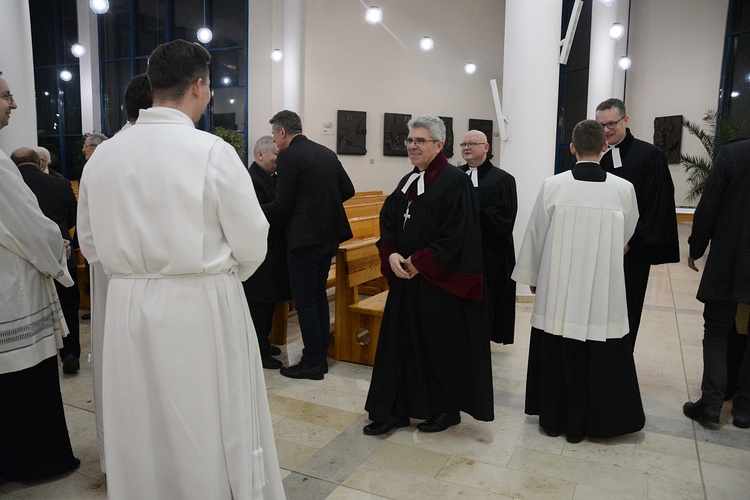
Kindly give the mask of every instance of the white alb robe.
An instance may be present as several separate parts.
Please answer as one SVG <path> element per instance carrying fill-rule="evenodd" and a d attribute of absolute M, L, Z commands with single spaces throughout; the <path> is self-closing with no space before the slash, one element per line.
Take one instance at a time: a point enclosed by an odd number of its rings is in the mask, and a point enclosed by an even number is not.
<path fill-rule="evenodd" d="M 36 197 L 23 180 L 16 166 L 5 153 L 0 151 L 0 374 L 15 372 L 35 366 L 42 361 L 56 355 L 58 348 L 62 347 L 62 339 L 68 332 L 62 313 L 54 284 L 53 278 L 66 286 L 73 286 L 73 281 L 67 269 L 66 254 L 58 226 L 41 212 Z"/>
<path fill-rule="evenodd" d="M 518 282 L 537 287 L 531 321 L 532 326 L 548 333 L 582 341 L 605 341 L 610 338 L 621 338 L 629 332 L 625 292 L 623 261 L 623 248 L 633 234 L 639 216 L 634 188 L 630 182 L 608 174 L 604 182 L 590 182 L 575 180 L 571 171 L 546 178 L 535 202 L 512 277 Z"/>
<path fill-rule="evenodd" d="M 110 498 L 150 498 L 219 499 L 284 498 L 257 340 L 241 284 L 265 259 L 268 224 L 255 197 L 252 183 L 234 149 L 216 136 L 196 130 L 189 117 L 176 109 L 157 107 L 141 111 L 137 124 L 98 146 L 84 170 L 79 195 L 78 232 L 81 249 L 91 264 L 101 263 L 109 278 L 103 346 L 102 391 L 108 494 Z"/>

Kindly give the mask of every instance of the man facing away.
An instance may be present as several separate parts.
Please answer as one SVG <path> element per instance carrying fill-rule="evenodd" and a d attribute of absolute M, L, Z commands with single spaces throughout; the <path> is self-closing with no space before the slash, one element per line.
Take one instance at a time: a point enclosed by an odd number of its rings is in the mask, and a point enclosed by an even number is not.
<path fill-rule="evenodd" d="M 234 149 L 219 138 L 194 128 L 211 98 L 209 75 L 210 53 L 199 44 L 178 40 L 158 46 L 151 54 L 147 70 L 153 93 L 153 108 L 141 111 L 137 124 L 100 145 L 83 174 L 79 199 L 79 238 L 83 254 L 93 263 L 100 262 L 109 276 L 102 370 L 102 390 L 108 497 L 113 498 L 284 498 L 257 341 L 240 283 L 257 268 L 265 256 L 268 225 L 254 195 L 252 183 Z"/>
<path fill-rule="evenodd" d="M 516 182 L 513 176 L 503 170 L 492 165 L 488 157 L 489 145 L 486 135 L 479 130 L 470 130 L 464 136 L 460 145 L 462 157 L 468 163 L 460 168 L 470 176 L 479 198 L 484 274 L 493 310 L 493 327 L 491 339 L 497 343 L 512 344 L 514 340 L 516 285 L 511 276 L 515 263 L 515 254 L 513 238 L 513 231 L 517 210 Z"/>
<path fill-rule="evenodd" d="M 594 120 L 584 120 L 574 127 L 571 150 L 578 160 L 572 170 L 547 178 L 543 183 L 532 211 L 513 276 L 519 282 L 528 284 L 535 295 L 526 387 L 525 414 L 539 415 L 539 425 L 550 437 L 565 433 L 568 442 L 577 443 L 587 437 L 607 438 L 640 430 L 645 422 L 628 327 L 623 266 L 623 252 L 634 231 L 639 216 L 635 192 L 631 183 L 602 171 L 598 161 L 606 146 L 603 128 Z"/>
<path fill-rule="evenodd" d="M 729 333 L 733 332 L 738 303 L 750 304 L 750 204 L 747 199 L 750 192 L 750 139 L 724 146 L 718 152 L 694 216 L 691 235 L 689 239 L 690 253 L 688 264 L 692 270 L 699 271 L 694 261 L 704 256 L 710 241 L 710 250 L 696 298 L 704 303 L 703 373 L 700 400 L 683 404 L 684 415 L 710 426 L 718 425 L 727 385 L 727 350 Z M 734 426 L 742 428 L 750 428 L 750 347 L 746 347 L 742 364 L 738 376 L 732 411 Z"/>
<path fill-rule="evenodd" d="M 70 183 L 67 179 L 54 177 L 43 172 L 39 156 L 34 149 L 23 147 L 13 151 L 11 158 L 16 164 L 25 182 L 35 195 L 43 214 L 56 223 L 64 240 L 71 240 L 70 230 L 76 226 L 77 201 Z M 80 296 L 77 284 L 75 256 L 72 252 L 67 261 L 68 270 L 74 282 L 74 286 L 68 287 L 56 281 L 55 285 L 69 333 L 63 340 L 63 346 L 59 351 L 63 373 L 72 374 L 79 371 L 81 348 L 80 343 L 79 310 Z"/>
<path fill-rule="evenodd" d="M 287 261 L 286 237 L 284 224 L 276 222 L 271 224 L 268 235 L 268 248 L 266 258 L 252 276 L 242 283 L 256 331 L 262 359 L 263 367 L 269 369 L 279 369 L 282 365 L 281 361 L 273 357 L 281 352 L 279 348 L 270 344 L 268 337 L 271 331 L 276 303 L 291 299 Z M 276 189 L 276 168 L 277 148 L 271 136 L 261 136 L 254 145 L 254 160 L 248 169 L 259 203 L 269 203 L 274 200 Z"/>
<path fill-rule="evenodd" d="M 288 269 L 292 296 L 297 310 L 304 347 L 301 360 L 297 365 L 281 368 L 280 372 L 283 376 L 299 379 L 322 380 L 328 368 L 327 361 L 330 317 L 326 286 L 331 263 L 340 243 L 353 237 L 342 203 L 354 195 L 354 186 L 335 153 L 331 150 L 310 140 L 303 135 L 300 117 L 292 111 L 285 110 L 277 113 L 270 120 L 274 142 L 278 145 L 276 197 L 273 202 L 261 205 L 271 225 L 281 222 L 286 224 Z"/>
<path fill-rule="evenodd" d="M 601 159 L 601 167 L 607 172 L 623 178 L 632 183 L 635 189 L 640 217 L 634 235 L 628 243 L 629 249 L 624 258 L 624 265 L 630 335 L 634 350 L 641 318 L 651 265 L 680 261 L 673 184 L 665 155 L 655 146 L 633 137 L 627 126 L 629 120 L 624 103 L 620 99 L 612 98 L 599 103 L 596 110 L 596 120 L 604 129 L 609 149 Z"/>

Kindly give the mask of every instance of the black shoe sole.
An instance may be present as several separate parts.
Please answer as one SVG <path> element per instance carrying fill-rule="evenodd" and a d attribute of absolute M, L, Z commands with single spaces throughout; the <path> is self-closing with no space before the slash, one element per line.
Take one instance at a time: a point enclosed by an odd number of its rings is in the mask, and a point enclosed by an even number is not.
<path fill-rule="evenodd" d="M 373 430 L 371 426 L 376 423 L 367 425 L 363 429 L 363 434 L 370 436 L 375 436 L 385 434 L 389 432 L 394 429 L 406 427 L 410 425 L 409 419 L 401 421 L 401 420 L 391 422 L 390 425 L 384 425 Z"/>

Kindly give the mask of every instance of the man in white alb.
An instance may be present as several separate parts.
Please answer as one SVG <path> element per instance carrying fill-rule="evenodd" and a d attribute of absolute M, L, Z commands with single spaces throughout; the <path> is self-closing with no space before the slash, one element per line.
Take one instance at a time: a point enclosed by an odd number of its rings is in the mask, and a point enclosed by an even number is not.
<path fill-rule="evenodd" d="M 257 341 L 241 284 L 265 259 L 268 225 L 255 196 L 252 183 L 234 149 L 219 138 L 194 128 L 211 98 L 208 51 L 198 44 L 177 40 L 157 47 L 150 56 L 147 73 L 153 90 L 153 107 L 142 111 L 135 125 L 98 146 L 83 174 L 80 191 L 78 228 L 81 250 L 91 263 L 99 262 L 110 278 L 104 335 L 102 389 L 108 497 L 113 498 L 249 499 L 284 498 Z"/>

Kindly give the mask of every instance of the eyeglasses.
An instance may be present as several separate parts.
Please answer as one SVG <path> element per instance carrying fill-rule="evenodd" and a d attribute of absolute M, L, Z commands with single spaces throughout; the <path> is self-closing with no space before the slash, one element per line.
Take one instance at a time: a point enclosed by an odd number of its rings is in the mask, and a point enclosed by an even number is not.
<path fill-rule="evenodd" d="M 425 143 L 430 142 L 432 143 L 439 142 L 438 140 L 419 138 L 411 139 L 413 138 L 408 138 L 403 142 L 407 146 L 415 145 L 418 147 L 422 147 Z"/>
<path fill-rule="evenodd" d="M 616 125 L 626 117 L 624 116 L 622 117 L 616 121 L 611 121 L 607 123 L 600 123 L 602 126 L 607 128 L 611 130 L 613 130 L 618 126 Z"/>
<path fill-rule="evenodd" d="M 7 92 L 0 93 L 0 98 L 2 98 L 9 102 L 11 104 L 13 104 L 15 102 L 12 94 L 11 93 L 6 91 Z"/>
<path fill-rule="evenodd" d="M 458 145 L 462 148 L 471 147 L 471 148 L 475 147 L 479 145 L 484 145 L 488 143 L 467 142 L 469 143 L 461 143 Z"/>

